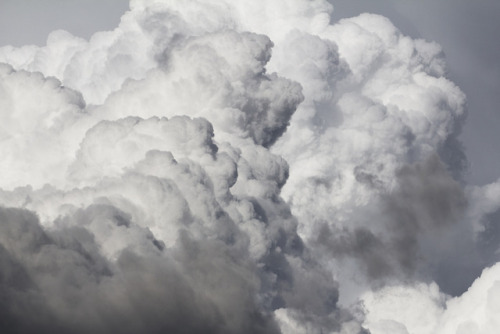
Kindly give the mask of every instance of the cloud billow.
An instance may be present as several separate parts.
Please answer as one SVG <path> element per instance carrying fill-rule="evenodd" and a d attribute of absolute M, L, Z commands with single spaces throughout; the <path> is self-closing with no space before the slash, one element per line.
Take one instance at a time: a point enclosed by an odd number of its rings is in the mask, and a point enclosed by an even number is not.
<path fill-rule="evenodd" d="M 483 321 L 474 313 L 466 320 L 470 299 L 478 298 L 487 315 L 494 314 L 495 305 L 483 293 L 497 294 L 494 237 L 485 239 L 483 229 L 496 232 L 492 220 L 500 205 L 496 199 L 497 183 L 481 188 L 466 188 L 459 177 L 464 170 L 464 155 L 457 137 L 466 114 L 465 95 L 447 77 L 442 52 L 437 44 L 404 36 L 385 18 L 370 14 L 330 23 L 331 6 L 328 2 L 303 0 L 264 2 L 194 0 L 189 2 L 133 0 L 116 30 L 96 33 L 87 41 L 62 31 L 52 32 L 44 47 L 0 47 L 0 114 L 2 119 L 0 148 L 4 154 L 0 167 L 4 176 L 0 181 L 0 290 L 2 294 L 0 327 L 4 333 L 62 332 L 181 333 L 433 333 L 436 329 L 479 328 L 486 334 L 496 324 L 492 316 Z M 394 305 L 416 311 L 402 314 L 392 310 Z M 424 314 L 431 321 L 423 325 L 413 317 Z M 453 278 L 466 271 L 467 278 Z"/>

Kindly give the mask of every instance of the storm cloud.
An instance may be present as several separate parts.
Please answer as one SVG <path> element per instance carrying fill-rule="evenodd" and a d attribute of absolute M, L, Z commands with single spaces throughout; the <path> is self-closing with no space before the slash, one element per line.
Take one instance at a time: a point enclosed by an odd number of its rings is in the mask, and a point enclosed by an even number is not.
<path fill-rule="evenodd" d="M 115 30 L 98 32 L 86 40 L 61 30 L 50 33 L 45 46 L 0 47 L 0 148 L 3 153 L 0 184 L 0 307 L 2 332 L 137 333 L 430 333 L 469 329 L 488 334 L 495 325 L 498 248 L 498 183 L 476 188 L 464 185 L 466 157 L 458 138 L 467 114 L 465 94 L 447 77 L 444 55 L 438 44 L 406 36 L 384 17 L 370 13 L 332 23 L 333 6 L 327 1 L 226 1 L 194 0 L 185 2 L 132 0 Z M 470 312 L 471 299 L 478 301 L 488 318 Z M 395 305 L 409 312 L 396 312 Z"/>

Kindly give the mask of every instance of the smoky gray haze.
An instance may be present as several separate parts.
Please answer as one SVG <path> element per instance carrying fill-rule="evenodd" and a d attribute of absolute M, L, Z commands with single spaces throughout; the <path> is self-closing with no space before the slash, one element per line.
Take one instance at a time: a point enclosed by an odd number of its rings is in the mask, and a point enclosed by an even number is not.
<path fill-rule="evenodd" d="M 500 269 L 499 261 L 500 157 L 496 149 L 498 82 L 497 4 L 493 1 L 475 2 L 300 0 L 251 1 L 207 0 L 17 1 L 5 0 L 0 3 L 0 259 L 0 333 L 145 333 L 422 334 L 495 333 L 499 327 Z"/>

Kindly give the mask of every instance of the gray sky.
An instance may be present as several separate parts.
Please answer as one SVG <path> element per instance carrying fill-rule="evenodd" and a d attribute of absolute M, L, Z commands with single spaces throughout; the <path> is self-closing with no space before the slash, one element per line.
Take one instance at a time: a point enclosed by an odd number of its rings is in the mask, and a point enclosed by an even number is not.
<path fill-rule="evenodd" d="M 364 12 L 378 13 L 390 18 L 396 26 L 408 35 L 436 41 L 443 46 L 449 65 L 449 77 L 461 87 L 468 97 L 469 116 L 461 137 L 466 147 L 471 169 L 467 179 L 474 184 L 485 184 L 497 179 L 500 174 L 500 150 L 498 146 L 500 139 L 500 43 L 500 1 L 496 0 L 375 0 L 332 0 L 335 7 L 334 20 L 355 15 Z M 76 35 L 86 38 L 90 37 L 93 32 L 112 29 L 118 24 L 120 16 L 128 7 L 128 0 L 0 0 L 0 45 L 11 44 L 17 46 L 28 44 L 44 45 L 48 34 L 54 29 L 65 29 Z"/>
<path fill-rule="evenodd" d="M 0 45 L 10 44 L 16 46 L 28 44 L 44 45 L 48 34 L 53 30 L 62 29 L 69 31 L 75 35 L 86 38 L 90 37 L 94 32 L 112 29 L 118 25 L 120 17 L 128 8 L 128 0 L 0 0 Z"/>

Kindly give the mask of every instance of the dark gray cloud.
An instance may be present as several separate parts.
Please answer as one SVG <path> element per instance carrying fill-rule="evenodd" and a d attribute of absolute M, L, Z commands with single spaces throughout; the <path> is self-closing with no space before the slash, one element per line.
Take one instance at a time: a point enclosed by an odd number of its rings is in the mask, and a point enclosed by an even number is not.
<path fill-rule="evenodd" d="M 414 272 L 418 264 L 419 259 L 422 254 L 419 243 L 420 235 L 428 235 L 445 234 L 447 229 L 454 229 L 464 214 L 466 207 L 465 195 L 461 187 L 448 173 L 445 166 L 440 160 L 437 155 L 433 155 L 426 161 L 402 168 L 397 174 L 398 183 L 397 190 L 384 198 L 386 215 L 389 219 L 389 231 L 394 235 L 391 245 L 394 249 L 398 261 L 404 269 L 410 272 Z"/>
<path fill-rule="evenodd" d="M 382 239 L 367 228 L 357 228 L 353 231 L 333 229 L 326 224 L 324 224 L 319 231 L 317 241 L 319 245 L 326 246 L 329 252 L 334 256 L 342 258 L 347 257 L 352 257 L 359 260 L 364 270 L 370 279 L 378 279 L 385 278 L 395 272 L 391 266 L 390 261 L 390 251 Z"/>
<path fill-rule="evenodd" d="M 125 248 L 114 262 L 105 257 L 93 234 L 86 227 L 90 222 L 98 220 L 103 224 L 111 219 L 118 229 L 130 229 L 133 223 L 123 211 L 109 205 L 93 205 L 61 220 L 59 229 L 49 230 L 42 227 L 34 214 L 24 209 L 0 208 L 0 215 L 0 291 L 3 297 L 0 303 L 1 320 L 0 327 L 3 333 L 86 333 L 90 332 L 101 333 L 117 332 L 124 333 L 281 333 L 271 313 L 276 308 L 286 307 L 298 312 L 297 317 L 325 330 L 340 327 L 341 323 L 352 319 L 348 312 L 337 309 L 338 290 L 329 273 L 321 268 L 304 252 L 302 242 L 296 234 L 279 228 L 277 238 L 268 254 L 261 259 L 259 264 L 253 262 L 238 249 L 224 242 L 215 240 L 196 240 L 187 232 L 182 232 L 176 245 L 167 249 L 159 246 L 154 238 L 147 235 L 144 239 L 149 245 L 149 251 L 139 253 L 132 248 Z"/>
<path fill-rule="evenodd" d="M 473 241 L 470 236 L 464 238 L 455 231 L 464 228 L 459 224 L 464 218 L 467 202 L 463 189 L 452 177 L 437 155 L 433 155 L 424 161 L 405 166 L 398 171 L 395 177 L 397 182 L 394 190 L 382 195 L 379 204 L 381 210 L 369 213 L 360 213 L 357 217 L 362 226 L 353 228 L 337 228 L 323 224 L 318 231 L 317 241 L 320 246 L 325 247 L 332 255 L 341 259 L 352 258 L 357 260 L 375 286 L 386 279 L 397 277 L 405 279 L 432 279 L 441 284 L 444 291 L 456 294 L 460 292 L 471 283 L 470 278 L 477 274 L 477 268 L 466 278 L 452 280 L 454 275 L 465 270 L 466 263 L 474 263 L 466 260 L 462 267 L 458 258 L 467 254 L 474 250 Z M 455 242 L 461 242 L 462 250 L 455 250 Z M 466 256 L 477 258 L 477 253 Z"/>
<path fill-rule="evenodd" d="M 38 333 L 43 332 L 82 333 L 95 332 L 146 333 L 279 333 L 279 329 L 270 316 L 262 312 L 257 303 L 256 294 L 259 289 L 259 280 L 251 263 L 234 256 L 225 244 L 214 241 L 194 241 L 187 234 L 183 234 L 176 248 L 165 252 L 158 252 L 145 256 L 126 249 L 113 264 L 103 257 L 91 233 L 80 227 L 59 230 L 52 232 L 46 231 L 39 225 L 37 217 L 26 210 L 2 208 L 0 212 L 0 260 L 3 268 L 0 278 L 2 320 L 0 324 L 3 333 Z M 90 215 L 95 208 L 88 211 L 88 218 L 93 219 Z M 84 219 L 81 212 L 78 220 Z"/>

